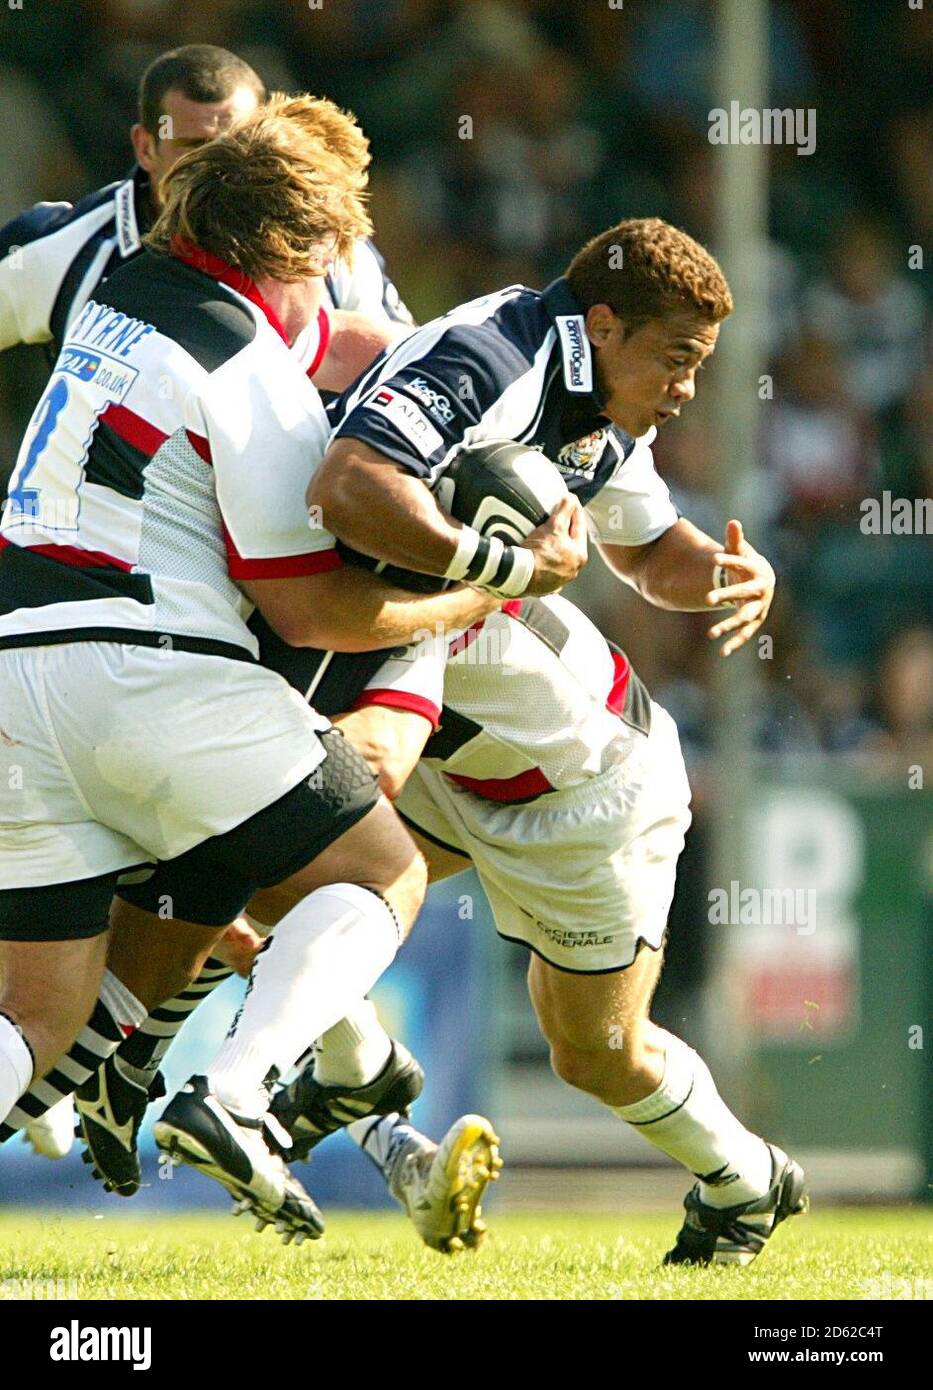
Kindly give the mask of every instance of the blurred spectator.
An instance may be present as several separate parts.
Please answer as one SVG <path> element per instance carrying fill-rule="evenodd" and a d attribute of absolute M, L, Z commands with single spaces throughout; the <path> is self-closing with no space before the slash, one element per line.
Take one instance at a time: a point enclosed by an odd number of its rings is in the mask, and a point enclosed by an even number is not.
<path fill-rule="evenodd" d="M 804 297 L 805 320 L 811 331 L 833 343 L 839 351 L 847 390 L 865 409 L 882 413 L 900 404 L 918 367 L 918 353 L 923 343 L 925 304 L 919 288 L 904 273 L 898 273 L 892 243 L 877 224 L 867 219 L 855 218 L 836 229 L 832 275 L 809 288 Z M 902 262 L 906 266 L 906 246 Z"/>
<path fill-rule="evenodd" d="M 6 116 L 0 124 L 0 166 L 3 170 L 3 178 L 0 182 L 0 226 L 36 202 L 74 200 L 84 194 L 89 184 L 89 175 L 77 155 L 64 126 L 50 106 L 41 88 L 23 73 L 0 69 L 0 107 Z"/>
<path fill-rule="evenodd" d="M 933 634 L 928 627 L 911 627 L 898 634 L 890 643 L 881 661 L 879 692 L 879 712 L 884 732 L 865 741 L 867 747 L 884 749 L 910 764 L 926 768 L 933 766 Z"/>
<path fill-rule="evenodd" d="M 852 522 L 858 515 L 858 503 L 876 487 L 878 472 L 872 425 L 869 416 L 848 398 L 838 365 L 836 352 L 830 342 L 807 336 L 795 344 L 778 363 L 775 372 L 775 398 L 766 418 L 765 451 L 774 516 L 799 526 Z"/>

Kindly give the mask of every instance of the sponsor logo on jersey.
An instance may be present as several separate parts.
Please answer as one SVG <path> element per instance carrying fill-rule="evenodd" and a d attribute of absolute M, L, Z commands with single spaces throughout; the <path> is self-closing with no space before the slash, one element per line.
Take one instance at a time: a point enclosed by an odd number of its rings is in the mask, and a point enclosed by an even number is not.
<path fill-rule="evenodd" d="M 78 345 L 65 343 L 57 364 L 58 370 L 76 377 L 83 382 L 91 382 L 114 401 L 119 403 L 123 401 L 139 374 L 137 370 L 106 354 L 92 352 Z"/>
<path fill-rule="evenodd" d="M 557 466 L 562 472 L 592 476 L 603 452 L 608 434 L 608 429 L 602 429 L 585 436 L 560 450 L 557 457 Z"/>
<path fill-rule="evenodd" d="M 556 318 L 556 324 L 562 344 L 564 381 L 568 391 L 580 394 L 592 393 L 593 385 L 592 358 L 583 315 L 563 315 Z"/>
<path fill-rule="evenodd" d="M 119 186 L 115 195 L 115 215 L 117 236 L 121 256 L 125 258 L 140 250 L 142 245 L 139 233 L 135 210 L 134 189 L 133 180 L 129 179 Z"/>
<path fill-rule="evenodd" d="M 373 398 L 367 402 L 365 408 L 377 411 L 390 421 L 394 426 L 426 460 L 444 443 L 443 437 L 415 402 L 391 389 L 383 387 L 378 390 Z"/>
<path fill-rule="evenodd" d="M 443 423 L 448 424 L 454 419 L 454 413 L 448 397 L 435 391 L 424 378 L 416 378 L 410 382 L 405 382 L 405 389 L 407 393 L 416 397 L 428 410 L 433 417 Z"/>

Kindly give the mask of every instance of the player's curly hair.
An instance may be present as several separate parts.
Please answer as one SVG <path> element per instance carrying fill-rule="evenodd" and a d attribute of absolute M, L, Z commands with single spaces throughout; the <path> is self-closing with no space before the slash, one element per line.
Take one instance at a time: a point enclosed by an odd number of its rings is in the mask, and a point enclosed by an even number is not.
<path fill-rule="evenodd" d="M 697 241 L 660 218 L 627 219 L 590 240 L 574 257 L 565 275 L 584 312 L 595 304 L 606 303 L 624 322 L 629 333 L 648 320 L 686 312 L 714 324 L 729 315 L 734 307 L 731 291 L 719 264 Z"/>
<path fill-rule="evenodd" d="M 325 272 L 332 257 L 351 259 L 354 242 L 373 231 L 365 205 L 370 148 L 354 117 L 324 98 L 273 94 L 265 105 L 231 124 L 221 135 L 183 156 L 166 174 L 160 186 L 162 211 L 145 240 L 154 249 L 169 251 L 175 236 L 219 257 L 254 280 L 268 277 L 287 283 Z"/>

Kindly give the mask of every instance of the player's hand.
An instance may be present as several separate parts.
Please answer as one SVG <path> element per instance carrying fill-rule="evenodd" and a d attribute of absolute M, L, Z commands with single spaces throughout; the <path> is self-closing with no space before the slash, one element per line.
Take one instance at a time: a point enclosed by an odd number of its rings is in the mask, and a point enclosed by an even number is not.
<path fill-rule="evenodd" d="M 713 556 L 713 563 L 729 571 L 733 581 L 725 587 L 715 589 L 706 594 L 705 601 L 709 607 L 733 606 L 735 611 L 709 629 L 708 636 L 714 640 L 728 633 L 734 634 L 722 645 L 721 655 L 728 656 L 748 641 L 765 621 L 773 600 L 776 578 L 771 564 L 745 540 L 740 521 L 730 520 L 726 527 L 724 550 Z"/>
<path fill-rule="evenodd" d="M 556 591 L 575 578 L 587 560 L 587 532 L 583 510 L 576 498 L 568 494 L 558 505 L 547 521 L 530 533 L 521 544 L 534 552 L 535 567 L 533 576 L 525 592 L 533 596 Z"/>

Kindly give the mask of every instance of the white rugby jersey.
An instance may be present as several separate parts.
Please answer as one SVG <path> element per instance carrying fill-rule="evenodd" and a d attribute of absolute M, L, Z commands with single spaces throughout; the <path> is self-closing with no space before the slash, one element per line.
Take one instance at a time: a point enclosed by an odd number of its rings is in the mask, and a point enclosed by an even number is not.
<path fill-rule="evenodd" d="M 245 623 L 254 609 L 234 580 L 311 574 L 340 564 L 331 535 L 308 527 L 304 493 L 329 434 L 325 410 L 309 377 L 325 345 L 327 315 L 318 316 L 317 341 L 303 340 L 301 355 L 290 349 L 282 326 L 247 277 L 191 245 L 179 244 L 173 256 L 147 252 L 120 268 L 70 325 L 53 373 L 24 438 L 0 522 L 0 648 L 97 638 L 255 658 L 259 645 Z"/>
<path fill-rule="evenodd" d="M 567 486 L 586 508 L 590 534 L 597 541 L 634 547 L 657 539 L 679 519 L 668 489 L 655 471 L 651 450 L 655 429 L 636 439 L 610 423 L 605 415 L 582 311 L 566 279 L 559 279 L 542 292 L 515 285 L 460 306 L 416 330 L 391 347 L 327 409 L 337 437 L 358 438 L 435 487 L 461 446 L 508 438 L 541 450 L 561 470 Z"/>
<path fill-rule="evenodd" d="M 423 757 L 456 783 L 479 795 L 500 802 L 525 802 L 555 790 L 577 785 L 621 762 L 650 726 L 650 697 L 623 653 L 607 641 L 581 611 L 561 596 L 513 600 L 445 646 L 437 640 L 397 652 L 375 673 L 353 707 L 381 705 L 417 711 L 439 725 L 425 747 Z M 444 662 L 428 659 L 432 649 Z"/>
<path fill-rule="evenodd" d="M 128 177 L 99 189 L 74 205 L 64 202 L 38 204 L 0 228 L 0 351 L 19 343 L 40 343 L 51 345 L 53 359 L 63 341 L 65 330 L 108 276 L 144 249 L 141 238 L 152 224 L 148 174 L 136 165 Z M 325 282 L 334 308 L 356 310 L 380 322 L 409 327 L 412 320 L 385 268 L 382 256 L 369 240 L 358 241 L 350 264 L 337 260 Z"/>

